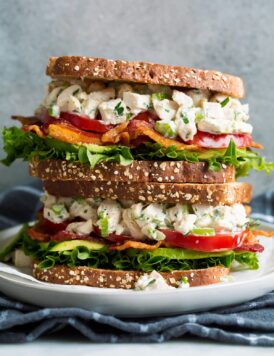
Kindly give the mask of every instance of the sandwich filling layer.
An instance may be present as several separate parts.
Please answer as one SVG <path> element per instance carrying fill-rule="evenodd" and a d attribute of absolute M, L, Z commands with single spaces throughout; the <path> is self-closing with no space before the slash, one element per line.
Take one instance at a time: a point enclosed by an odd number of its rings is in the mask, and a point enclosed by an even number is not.
<path fill-rule="evenodd" d="M 31 226 L 25 226 L 14 242 L 0 252 L 0 260 L 6 260 L 15 249 L 15 261 L 17 255 L 29 256 L 35 263 L 35 274 L 39 274 L 38 270 L 45 271 L 52 268 L 63 266 L 70 268 L 81 266 L 108 271 L 134 271 L 142 273 L 169 272 L 207 269 L 218 266 L 228 268 L 236 263 L 250 269 L 258 269 L 257 253 L 262 252 L 264 248 L 257 240 L 256 235 L 272 236 L 274 233 L 266 233 L 253 229 L 256 225 L 248 215 L 249 209 L 241 204 L 212 206 L 208 205 L 162 204 L 155 203 L 149 204 L 130 201 L 107 200 L 96 198 L 91 199 L 58 197 L 45 193 L 42 198 L 43 206 L 38 215 L 38 222 Z M 48 275 L 42 271 L 43 279 Z"/>
<path fill-rule="evenodd" d="M 60 118 L 65 113 L 77 114 L 88 119 L 97 119 L 99 123 L 105 125 L 106 131 L 109 125 L 117 125 L 133 119 L 139 114 L 149 111 L 158 118 L 153 124 L 153 128 L 165 137 L 172 138 L 179 138 L 185 142 L 192 141 L 198 130 L 213 134 L 251 134 L 253 128 L 247 121 L 249 117 L 249 109 L 248 104 L 243 104 L 237 99 L 231 97 L 195 89 L 184 91 L 165 86 L 133 84 L 113 82 L 109 84 L 101 82 L 94 82 L 86 83 L 80 80 L 72 83 L 56 81 L 51 82 L 48 88 L 48 92 L 38 111 L 38 115 L 46 110 L 51 117 Z"/>
<path fill-rule="evenodd" d="M 45 98 L 33 117 L 25 117 L 15 116 L 23 125 L 21 130 L 15 127 L 4 129 L 3 136 L 7 157 L 3 162 L 10 165 L 17 157 L 28 161 L 34 157 L 41 159 L 59 159 L 90 164 L 91 168 L 104 161 L 111 161 L 126 165 L 135 160 L 173 160 L 195 162 L 207 162 L 210 170 L 220 170 L 223 164 L 234 165 L 237 170 L 237 176 L 246 175 L 250 169 L 263 170 L 268 173 L 274 168 L 274 164 L 268 163 L 256 153 L 251 151 L 251 147 L 262 148 L 253 142 L 251 134 L 253 129 L 249 122 L 249 104 L 242 104 L 238 99 L 206 90 L 174 88 L 169 86 L 137 84 L 132 83 L 93 81 L 85 79 L 66 81 L 55 80 L 50 83 Z"/>

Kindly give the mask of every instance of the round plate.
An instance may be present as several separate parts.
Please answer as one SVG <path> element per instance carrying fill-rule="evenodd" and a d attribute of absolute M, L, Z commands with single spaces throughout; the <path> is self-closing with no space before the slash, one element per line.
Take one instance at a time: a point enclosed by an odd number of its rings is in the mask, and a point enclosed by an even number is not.
<path fill-rule="evenodd" d="M 79 307 L 102 313 L 126 317 L 136 317 L 170 315 L 180 313 L 206 310 L 238 304 L 258 297 L 274 289 L 274 245 L 271 239 L 264 238 L 260 241 L 265 247 L 265 251 L 259 255 L 260 269 L 253 271 L 249 270 L 232 272 L 233 282 L 222 283 L 206 286 L 183 289 L 144 292 L 140 291 L 98 288 L 79 286 L 56 285 L 37 281 L 22 270 L 16 269 L 0 263 L 0 290 L 8 296 L 24 302 L 47 307 Z M 15 234 L 21 227 L 17 227 L 0 232 L 0 239 L 1 243 Z M 266 230 L 274 229 L 274 225 L 262 224 L 262 228 Z"/>

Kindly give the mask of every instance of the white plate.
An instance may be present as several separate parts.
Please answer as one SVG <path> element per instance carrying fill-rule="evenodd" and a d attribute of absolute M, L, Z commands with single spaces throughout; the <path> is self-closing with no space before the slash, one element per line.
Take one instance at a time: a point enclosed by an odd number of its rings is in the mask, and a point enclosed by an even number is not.
<path fill-rule="evenodd" d="M 102 313 L 126 317 L 138 317 L 168 315 L 185 312 L 192 312 L 233 305 L 254 299 L 274 289 L 274 247 L 273 240 L 265 238 L 260 241 L 265 246 L 265 250 L 260 256 L 260 268 L 255 271 L 241 271 L 233 272 L 234 282 L 221 283 L 213 285 L 186 289 L 145 292 L 116 289 L 107 289 L 79 286 L 56 285 L 37 281 L 25 270 L 20 270 L 0 263 L 0 290 L 7 295 L 18 300 L 40 306 L 51 307 L 79 307 Z M 1 243 L 15 234 L 21 227 L 16 227 L 0 232 L 0 239 Z M 266 230 L 274 230 L 274 225 L 263 224 L 262 228 Z"/>

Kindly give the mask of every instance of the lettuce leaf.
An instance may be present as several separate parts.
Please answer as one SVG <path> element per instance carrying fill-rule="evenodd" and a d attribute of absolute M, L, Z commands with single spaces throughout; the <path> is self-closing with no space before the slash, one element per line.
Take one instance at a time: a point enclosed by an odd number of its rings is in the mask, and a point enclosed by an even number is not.
<path fill-rule="evenodd" d="M 173 248 L 160 248 L 152 251 L 132 249 L 121 251 L 109 251 L 107 247 L 99 250 L 90 250 L 84 246 L 80 246 L 71 250 L 56 252 L 49 251 L 56 243 L 52 242 L 48 243 L 42 243 L 32 240 L 27 234 L 26 229 L 22 231 L 22 238 L 19 246 L 24 250 L 25 254 L 30 256 L 34 259 L 40 261 L 39 267 L 47 269 L 62 264 L 70 267 L 79 266 L 87 266 L 95 268 L 99 268 L 117 270 L 136 270 L 146 272 L 150 272 L 154 270 L 163 272 L 166 271 L 199 269 L 222 265 L 226 267 L 230 267 L 234 259 L 248 268 L 254 269 L 258 268 L 258 262 L 256 254 L 251 252 L 236 252 L 232 251 L 214 252 L 203 252 Z"/>
<path fill-rule="evenodd" d="M 12 127 L 3 129 L 4 150 L 8 156 L 0 162 L 8 166 L 12 164 L 17 159 L 22 159 L 25 161 L 29 161 L 34 157 L 41 160 L 46 159 L 60 159 L 70 161 L 74 161 L 89 164 L 93 168 L 99 163 L 103 161 L 112 161 L 120 163 L 122 165 L 127 165 L 132 162 L 133 158 L 129 147 L 116 145 L 110 146 L 101 146 L 93 144 L 74 145 L 62 142 L 49 137 L 45 139 L 39 138 L 35 133 L 29 132 L 25 132 L 16 127 Z"/>
<path fill-rule="evenodd" d="M 35 133 L 29 132 L 24 132 L 20 129 L 16 127 L 12 127 L 3 129 L 4 149 L 7 155 L 1 162 L 9 166 L 15 159 L 21 159 L 28 161 L 35 157 L 40 160 L 47 159 L 59 159 L 87 164 L 94 168 L 98 163 L 110 161 L 117 162 L 124 166 L 129 164 L 134 160 L 173 160 L 193 162 L 206 162 L 211 170 L 216 171 L 220 170 L 223 164 L 235 166 L 237 177 L 242 176 L 246 176 L 251 169 L 259 171 L 263 171 L 269 174 L 274 168 L 274 163 L 265 161 L 265 159 L 249 149 L 240 149 L 236 147 L 233 141 L 231 141 L 228 148 L 219 150 L 209 149 L 202 151 L 196 151 L 178 150 L 173 146 L 165 148 L 156 143 L 147 143 L 137 148 L 131 148 L 119 145 L 103 146 L 92 144 L 75 145 L 62 142 L 49 137 L 45 139 L 39 138 Z"/>
<path fill-rule="evenodd" d="M 223 164 L 236 166 L 236 176 L 247 176 L 250 170 L 253 169 L 259 171 L 263 171 L 268 174 L 274 169 L 274 162 L 266 162 L 265 159 L 256 153 L 249 149 L 241 149 L 236 147 L 235 143 L 231 140 L 227 149 L 222 149 L 218 150 L 214 149 L 209 149 L 202 151 L 197 151 L 177 150 L 176 147 L 172 146 L 165 148 L 156 143 L 146 143 L 141 147 L 132 151 L 135 159 L 140 160 L 181 160 L 191 162 L 208 162 L 209 170 L 216 171 L 220 170 Z"/>

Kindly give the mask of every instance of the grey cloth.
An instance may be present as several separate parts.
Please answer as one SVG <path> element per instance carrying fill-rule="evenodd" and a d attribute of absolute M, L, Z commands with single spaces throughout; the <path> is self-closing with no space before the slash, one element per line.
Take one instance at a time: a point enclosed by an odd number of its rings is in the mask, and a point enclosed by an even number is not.
<path fill-rule="evenodd" d="M 76 330 L 93 342 L 163 342 L 168 340 L 182 338 L 186 335 L 190 335 L 222 342 L 252 345 L 274 346 L 274 291 L 258 299 L 233 307 L 217 309 L 213 311 L 167 317 L 136 319 L 124 319 L 86 310 L 79 308 L 41 308 L 20 303 L 0 293 L 0 343 L 10 343 L 31 342 L 44 335 L 48 335 L 69 327 Z M 40 187 L 37 182 L 37 186 L 17 187 L 5 193 L 0 196 L 0 228 L 5 228 L 16 224 L 33 220 L 35 216 L 35 212 L 39 205 Z M 254 199 L 252 205 L 254 214 L 266 214 L 265 220 L 269 222 L 274 212 L 273 203 L 274 194 L 267 194 Z"/>

